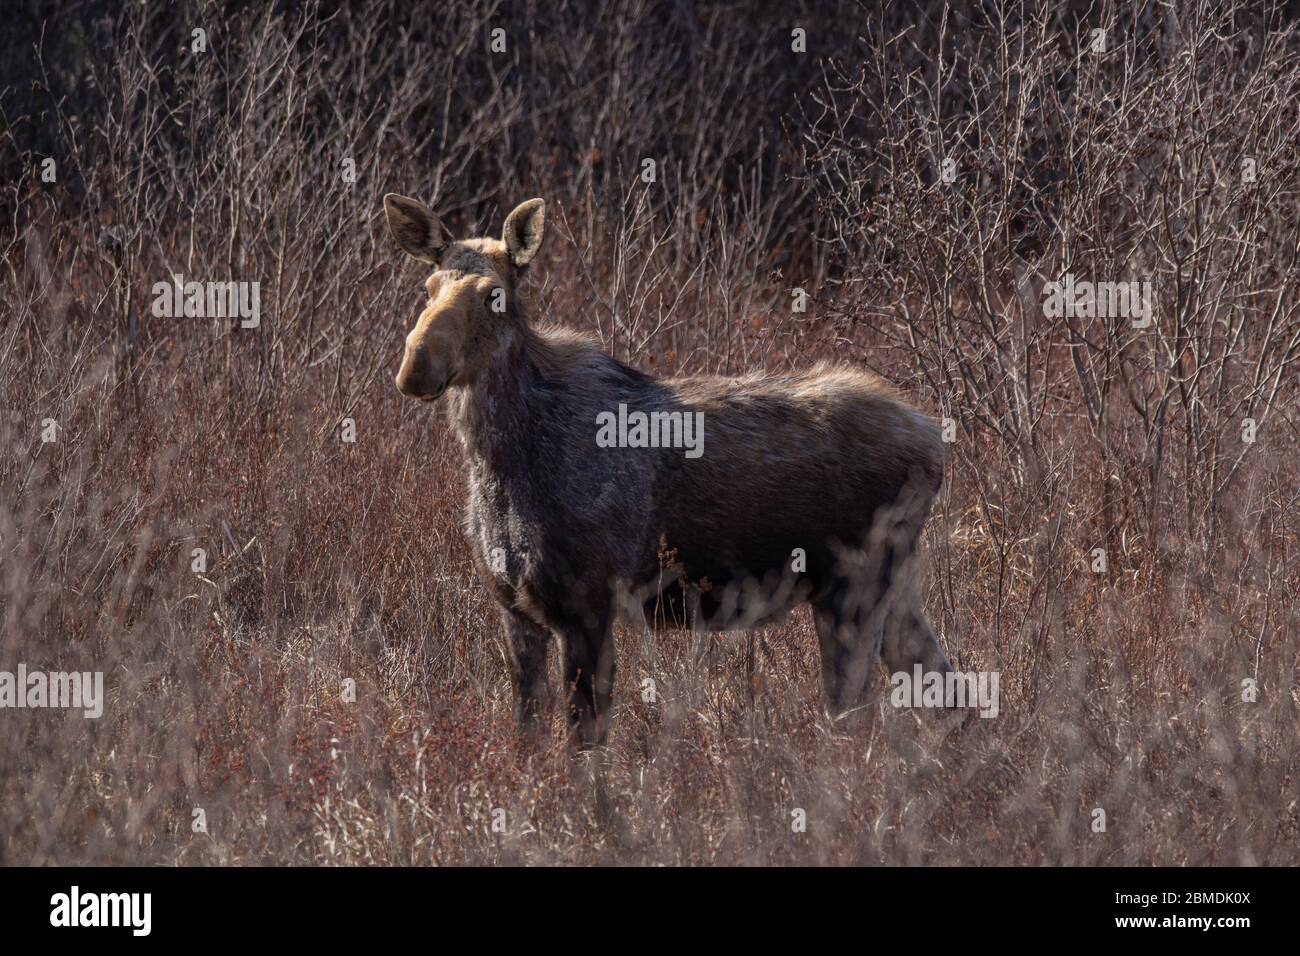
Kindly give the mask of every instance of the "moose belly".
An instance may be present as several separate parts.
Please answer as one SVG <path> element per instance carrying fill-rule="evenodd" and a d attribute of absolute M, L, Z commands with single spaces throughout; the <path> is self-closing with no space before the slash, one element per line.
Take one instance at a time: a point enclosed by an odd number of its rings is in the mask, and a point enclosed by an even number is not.
<path fill-rule="evenodd" d="M 667 534 L 662 535 L 656 554 L 657 567 L 643 578 L 642 603 L 647 619 L 669 626 L 715 630 L 748 628 L 779 620 L 788 610 L 823 588 L 832 559 L 825 541 L 769 525 L 761 531 L 733 533 L 729 535 L 697 535 L 679 527 L 675 545 Z"/>
<path fill-rule="evenodd" d="M 809 597 L 815 587 L 812 581 L 789 575 L 770 574 L 761 579 L 750 576 L 719 582 L 706 579 L 698 582 L 677 578 L 652 589 L 642 602 L 642 609 L 647 623 L 654 627 L 681 628 L 715 631 L 758 627 L 781 619 L 795 606 Z"/>

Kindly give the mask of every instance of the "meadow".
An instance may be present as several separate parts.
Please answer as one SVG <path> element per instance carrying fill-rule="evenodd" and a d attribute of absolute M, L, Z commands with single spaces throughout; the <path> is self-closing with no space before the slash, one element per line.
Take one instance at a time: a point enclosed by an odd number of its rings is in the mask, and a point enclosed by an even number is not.
<path fill-rule="evenodd" d="M 753 5 L 676 2 L 172 3 L 19 0 L 0 33 L 0 669 L 103 671 L 104 714 L 0 708 L 0 864 L 1295 865 L 1300 862 L 1300 431 L 1300 33 L 1286 4 L 1224 0 Z M 883 672 L 871 725 L 846 729 L 823 714 L 816 639 L 807 610 L 761 631 L 710 635 L 619 626 L 620 667 L 610 745 L 583 757 L 567 748 L 558 706 L 538 749 L 518 739 L 498 615 L 466 551 L 461 453 L 439 407 L 405 400 L 392 384 L 426 273 L 391 242 L 381 209 L 386 191 L 420 197 L 459 236 L 491 235 L 520 200 L 546 198 L 548 239 L 520 294 L 529 315 L 587 331 L 611 354 L 651 374 L 777 372 L 832 358 L 874 370 L 950 429 L 947 477 L 924 537 L 926 611 L 958 668 L 1001 673 L 998 717 L 963 721 L 890 706 Z M 156 314 L 154 287 L 173 278 L 259 284 L 259 322 Z M 1045 286 L 1068 275 L 1097 282 L 1150 282 L 1150 319 L 1047 312 Z"/>

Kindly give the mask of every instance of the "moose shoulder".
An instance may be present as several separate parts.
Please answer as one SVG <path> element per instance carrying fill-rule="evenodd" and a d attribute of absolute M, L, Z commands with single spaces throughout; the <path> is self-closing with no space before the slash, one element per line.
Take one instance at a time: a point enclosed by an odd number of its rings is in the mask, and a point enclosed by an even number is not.
<path fill-rule="evenodd" d="M 516 295 L 517 283 L 543 241 L 545 214 L 542 199 L 528 200 L 508 215 L 501 239 L 449 240 L 435 214 L 417 201 L 389 193 L 384 206 L 392 235 L 406 252 L 432 265 L 425 305 L 408 336 L 396 383 L 402 394 L 431 402 L 447 391 L 450 415 L 465 453 L 469 492 L 466 525 L 477 562 L 501 606 L 523 727 L 533 726 L 543 706 L 547 651 L 553 634 L 562 646 L 570 725 L 582 745 L 600 743 L 607 731 L 615 666 L 612 624 L 628 596 L 659 624 L 715 628 L 753 627 L 803 601 L 811 604 L 820 645 L 826 704 L 835 716 L 862 706 L 880 656 L 891 670 L 951 670 L 923 613 L 908 561 L 942 479 L 943 447 L 936 424 L 913 409 L 878 379 L 849 367 L 820 365 L 796 374 L 656 379 L 620 363 L 571 330 L 529 326 Z"/>

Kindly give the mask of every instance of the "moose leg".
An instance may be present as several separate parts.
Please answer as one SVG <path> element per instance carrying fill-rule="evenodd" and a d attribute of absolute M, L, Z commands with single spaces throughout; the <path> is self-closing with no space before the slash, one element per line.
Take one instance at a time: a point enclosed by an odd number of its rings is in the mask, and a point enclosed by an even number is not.
<path fill-rule="evenodd" d="M 536 737 L 540 731 L 540 716 L 545 704 L 546 694 L 546 667 L 549 645 L 549 635 L 524 614 L 514 608 L 505 608 L 502 612 L 512 674 L 516 689 L 516 718 L 520 731 L 529 737 Z"/>
<path fill-rule="evenodd" d="M 606 609 L 598 613 L 588 610 L 579 620 L 567 622 L 559 628 L 564 652 L 564 675 L 567 698 L 567 712 L 570 729 L 582 750 L 604 743 L 607 735 L 615 670 L 615 656 L 611 613 Z"/>
<path fill-rule="evenodd" d="M 884 627 L 883 648 L 884 661 L 891 674 L 903 671 L 910 673 L 918 663 L 923 671 L 945 674 L 953 670 L 920 606 L 919 597 L 914 594 L 906 594 L 893 603 Z"/>
<path fill-rule="evenodd" d="M 897 525 L 884 542 L 879 586 L 882 597 L 881 605 L 885 611 L 883 628 L 882 657 L 891 675 L 902 671 L 910 673 L 918 663 L 924 672 L 948 673 L 953 669 L 937 640 L 934 631 L 923 613 L 915 553 L 927 505 Z"/>
<path fill-rule="evenodd" d="M 883 631 L 882 656 L 890 674 L 906 671 L 910 674 L 916 664 L 920 664 L 924 672 L 949 673 L 952 668 L 923 612 L 921 597 L 912 555 L 915 538 L 910 538 L 895 553 L 882 570 L 881 588 L 884 596 L 881 604 L 885 612 Z"/>
<path fill-rule="evenodd" d="M 813 611 L 820 649 L 826 707 L 831 717 L 837 719 L 864 706 L 868 697 L 868 683 L 879 660 L 881 649 L 881 619 L 875 609 L 858 604 L 852 588 L 840 587 L 814 604 Z"/>

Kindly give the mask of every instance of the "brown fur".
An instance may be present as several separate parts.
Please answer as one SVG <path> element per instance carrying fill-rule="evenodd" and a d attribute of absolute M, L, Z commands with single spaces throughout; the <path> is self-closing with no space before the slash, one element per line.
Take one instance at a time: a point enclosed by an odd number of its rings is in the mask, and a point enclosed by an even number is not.
<path fill-rule="evenodd" d="M 523 724 L 531 726 L 541 708 L 549 634 L 557 635 L 564 651 L 570 721 L 584 745 L 605 739 L 614 671 L 612 624 L 623 593 L 660 623 L 707 628 L 750 627 L 807 600 L 814 608 L 828 706 L 836 715 L 860 707 L 872 672 L 882 653 L 890 669 L 950 669 L 921 610 L 907 563 L 942 477 L 943 449 L 937 428 L 878 379 L 854 368 L 825 364 L 794 374 L 656 380 L 616 361 L 575 332 L 526 324 L 514 294 L 519 276 L 538 251 L 544 224 L 541 200 L 524 203 L 507 218 L 504 238 L 438 244 L 441 228 L 433 214 L 412 200 L 388 197 L 385 204 L 394 237 L 408 252 L 439 266 L 428 282 L 429 299 L 408 339 L 396 386 L 405 394 L 432 401 L 450 387 L 449 411 L 466 455 L 469 490 L 466 527 L 479 567 L 501 605 Z M 635 411 L 704 415 L 703 455 L 688 459 L 681 448 L 597 447 L 597 418 L 621 405 Z M 488 305 L 495 290 L 504 290 L 505 311 L 495 314 Z"/>

